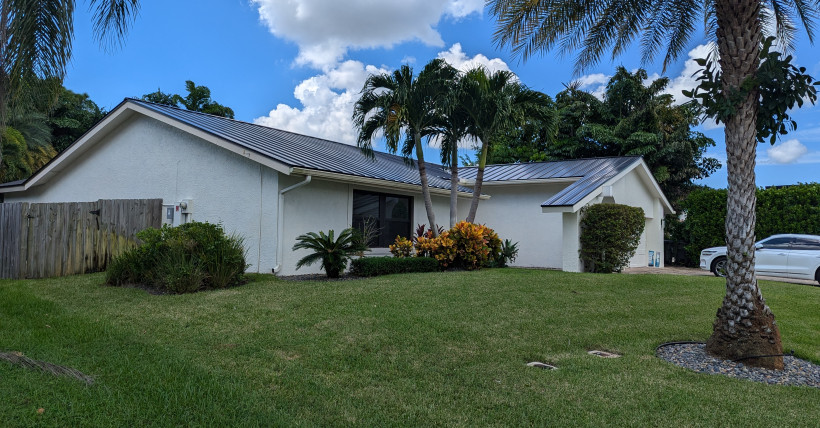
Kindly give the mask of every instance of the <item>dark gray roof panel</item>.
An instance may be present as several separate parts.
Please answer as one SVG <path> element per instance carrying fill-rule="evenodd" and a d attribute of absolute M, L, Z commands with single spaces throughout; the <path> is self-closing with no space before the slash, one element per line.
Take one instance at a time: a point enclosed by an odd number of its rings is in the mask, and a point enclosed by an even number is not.
<path fill-rule="evenodd" d="M 305 168 L 416 185 L 420 185 L 420 179 L 416 167 L 408 166 L 400 156 L 375 151 L 375 160 L 366 159 L 358 147 L 263 126 L 134 99 L 128 101 L 186 124 L 292 167 Z M 441 165 L 426 163 L 430 187 L 450 190 L 449 174 Z M 471 192 L 470 188 L 460 186 L 459 191 Z"/>
<path fill-rule="evenodd" d="M 575 182 L 543 203 L 542 206 L 572 206 L 612 178 L 639 161 L 641 157 L 632 156 L 628 157 L 597 158 L 542 162 L 494 165 L 486 165 L 484 176 L 484 182 L 516 181 L 578 178 Z M 477 171 L 475 167 L 464 168 L 460 175 L 467 179 L 475 179 Z"/>

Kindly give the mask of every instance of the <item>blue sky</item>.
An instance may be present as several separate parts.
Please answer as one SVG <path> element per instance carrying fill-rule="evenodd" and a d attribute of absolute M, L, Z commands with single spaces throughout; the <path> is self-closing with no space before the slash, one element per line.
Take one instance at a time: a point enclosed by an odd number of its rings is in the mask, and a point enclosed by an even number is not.
<path fill-rule="evenodd" d="M 350 122 L 352 106 L 368 73 L 393 70 L 406 62 L 418 68 L 439 55 L 460 68 L 480 63 L 492 69 L 509 68 L 527 85 L 553 96 L 566 84 L 579 77 L 589 91 L 597 91 L 619 64 L 631 70 L 641 67 L 637 47 L 612 61 L 607 58 L 581 76 L 573 76 L 573 55 L 561 57 L 550 51 L 523 63 L 492 44 L 494 22 L 483 9 L 483 0 L 406 0 L 401 2 L 365 0 L 312 0 L 290 1 L 266 0 L 180 0 L 163 2 L 145 1 L 123 47 L 107 53 L 93 41 L 87 2 L 81 2 L 75 21 L 74 55 L 64 85 L 75 92 L 87 92 L 96 103 L 110 110 L 126 97 L 137 97 L 161 88 L 164 92 L 183 93 L 185 79 L 210 87 L 214 99 L 234 109 L 238 119 L 353 144 L 356 133 Z M 814 106 L 793 112 L 799 128 L 774 145 L 758 145 L 757 186 L 766 186 L 820 181 L 820 107 Z M 669 66 L 665 75 L 673 80 L 669 90 L 682 100 L 679 90 L 693 87 L 691 75 L 696 67 L 688 58 L 703 56 L 707 37 L 697 32 L 690 41 L 690 55 Z M 795 54 L 797 64 L 807 67 L 815 77 L 820 77 L 820 51 L 801 34 Z M 701 129 L 718 143 L 708 154 L 724 161 L 723 129 L 704 125 Z M 712 187 L 726 187 L 725 168 L 701 182 Z M 645 66 L 650 75 L 662 73 L 659 61 Z M 430 161 L 439 157 L 434 148 L 425 154 Z"/>

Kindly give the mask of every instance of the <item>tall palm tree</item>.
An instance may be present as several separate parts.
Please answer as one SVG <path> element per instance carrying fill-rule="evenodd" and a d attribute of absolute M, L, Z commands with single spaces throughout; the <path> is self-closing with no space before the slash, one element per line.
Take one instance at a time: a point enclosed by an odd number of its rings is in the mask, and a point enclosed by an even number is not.
<path fill-rule="evenodd" d="M 369 76 L 365 83 L 360 98 L 355 104 L 353 116 L 354 124 L 359 130 L 357 144 L 368 157 L 373 157 L 372 141 L 380 131 L 384 136 L 388 150 L 393 153 L 400 151 L 408 162 L 412 162 L 411 156 L 415 152 L 425 207 L 431 230 L 435 233 L 437 229 L 430 194 L 422 143 L 422 139 L 435 134 L 442 103 L 448 87 L 457 75 L 457 71 L 441 59 L 435 59 L 429 63 L 415 77 L 411 66 L 404 65 L 394 72 Z"/>
<path fill-rule="evenodd" d="M 478 67 L 467 71 L 461 79 L 460 88 L 462 94 L 459 98 L 467 118 L 467 132 L 480 142 L 480 149 L 475 183 L 469 212 L 466 220 L 471 223 L 475 220 L 481 193 L 488 152 L 499 134 L 525 124 L 528 119 L 554 125 L 555 114 L 550 97 L 540 92 L 532 90 L 520 83 L 512 72 L 501 70 L 491 73 L 485 68 Z"/>
<path fill-rule="evenodd" d="M 794 22 L 801 22 L 813 41 L 813 20 L 818 14 L 820 3 L 816 0 L 718 0 L 710 1 L 682 0 L 674 1 L 640 0 L 583 1 L 571 0 L 488 0 L 491 13 L 499 20 L 494 40 L 500 45 L 511 47 L 514 53 L 526 59 L 534 54 L 556 48 L 564 54 L 581 49 L 576 61 L 576 73 L 596 63 L 604 52 L 612 48 L 612 57 L 621 54 L 633 40 L 640 37 L 644 62 L 650 62 L 660 49 L 665 49 L 664 68 L 683 53 L 700 17 L 706 19 L 708 31 L 714 30 L 722 73 L 722 96 L 741 90 L 741 84 L 756 75 L 763 34 L 761 17 L 775 23 L 777 37 L 789 39 L 794 33 Z M 713 326 L 713 332 L 707 344 L 707 351 L 715 356 L 732 359 L 760 355 L 782 354 L 780 335 L 772 313 L 760 293 L 754 272 L 755 178 L 756 126 L 759 93 L 753 88 L 734 106 L 735 111 L 725 122 L 728 178 L 728 194 L 726 232 L 728 259 L 726 294 Z M 782 357 L 746 359 L 749 364 L 778 369 L 783 367 Z"/>
<path fill-rule="evenodd" d="M 472 138 L 468 133 L 468 116 L 463 103 L 464 92 L 461 87 L 465 81 L 459 77 L 457 81 L 452 84 L 445 99 L 439 121 L 437 134 L 441 147 L 441 159 L 442 165 L 450 168 L 451 176 L 450 209 L 450 217 L 449 221 L 450 229 L 454 227 L 458 221 L 457 206 L 458 178 L 458 153 L 459 143 L 465 139 Z"/>
<path fill-rule="evenodd" d="M 25 104 L 31 101 L 28 97 L 37 97 L 43 86 L 37 84 L 38 79 L 53 82 L 53 95 L 60 89 L 67 65 L 71 57 L 73 34 L 73 20 L 76 0 L 1 0 L 0 5 L 0 129 L 5 128 L 8 106 L 16 104 Z M 113 47 L 122 40 L 139 9 L 139 0 L 89 0 L 89 5 L 94 11 L 94 34 L 103 47 Z"/>

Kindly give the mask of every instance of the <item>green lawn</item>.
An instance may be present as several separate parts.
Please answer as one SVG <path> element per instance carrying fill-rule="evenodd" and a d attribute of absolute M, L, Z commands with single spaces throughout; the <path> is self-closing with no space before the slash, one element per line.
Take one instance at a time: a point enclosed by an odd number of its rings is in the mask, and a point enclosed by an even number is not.
<path fill-rule="evenodd" d="M 687 371 L 654 357 L 655 346 L 669 340 L 706 340 L 724 289 L 719 278 L 654 275 L 598 275 L 507 269 L 474 272 L 414 274 L 335 282 L 288 282 L 265 277 L 239 288 L 188 295 L 155 296 L 138 289 L 104 287 L 100 274 L 46 280 L 0 281 L 0 351 L 20 351 L 31 358 L 73 367 L 96 378 L 94 386 L 0 362 L 0 426 L 95 426 L 416 425 L 474 425 L 775 426 L 816 426 L 820 416 L 820 389 L 769 385 Z M 762 282 L 763 293 L 778 318 L 785 349 L 794 349 L 800 357 L 820 363 L 820 287 Z M 623 353 L 621 359 L 603 359 L 585 354 L 591 348 Z M 528 361 L 544 361 L 560 367 L 554 372 L 524 366 Z"/>

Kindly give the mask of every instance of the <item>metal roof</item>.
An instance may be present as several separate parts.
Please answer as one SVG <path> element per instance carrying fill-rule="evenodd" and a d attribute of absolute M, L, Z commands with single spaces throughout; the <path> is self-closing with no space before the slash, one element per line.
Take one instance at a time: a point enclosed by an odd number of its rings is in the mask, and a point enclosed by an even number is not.
<path fill-rule="evenodd" d="M 629 168 L 641 159 L 639 156 L 596 158 L 543 162 L 491 165 L 485 166 L 484 183 L 499 182 L 509 182 L 534 180 L 567 179 L 577 178 L 577 180 L 542 204 L 542 207 L 553 206 L 571 206 L 575 204 L 612 178 Z M 469 167 L 460 172 L 460 176 L 472 180 L 476 179 L 477 168 Z"/>
<path fill-rule="evenodd" d="M 126 99 L 128 101 L 238 145 L 291 167 L 303 168 L 416 185 L 421 185 L 418 170 L 413 166 L 408 165 L 402 157 L 380 152 L 374 152 L 375 159 L 367 159 L 358 147 L 259 125 L 134 99 Z M 450 174 L 441 166 L 433 163 L 425 162 L 430 187 L 450 190 Z M 459 186 L 461 192 L 471 192 L 471 188 Z"/>

